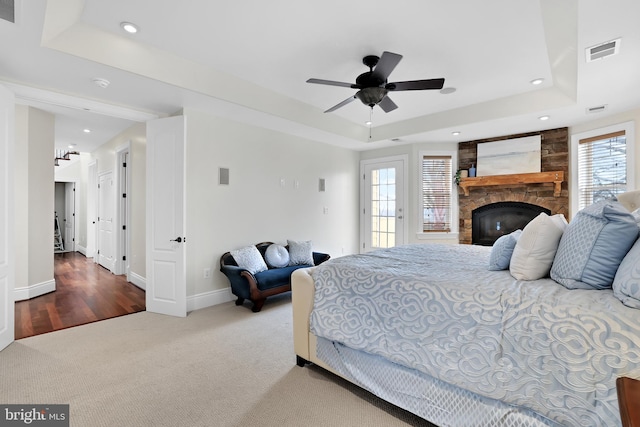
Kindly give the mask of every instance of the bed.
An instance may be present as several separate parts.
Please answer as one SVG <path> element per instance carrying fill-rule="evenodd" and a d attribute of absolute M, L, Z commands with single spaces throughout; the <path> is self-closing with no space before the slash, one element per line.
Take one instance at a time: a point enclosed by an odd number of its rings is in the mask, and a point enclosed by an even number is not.
<path fill-rule="evenodd" d="M 294 348 L 300 366 L 312 362 L 439 426 L 620 426 L 616 386 L 617 377 L 640 378 L 640 310 L 610 289 L 595 289 L 564 285 L 548 276 L 534 280 L 517 280 L 510 270 L 488 270 L 493 248 L 468 245 L 425 244 L 404 246 L 337 258 L 317 267 L 296 271 L 292 277 L 292 288 Z M 622 259 L 635 271 L 640 253 L 640 244 L 633 238 L 631 250 L 627 247 Z M 637 258 L 627 260 L 627 252 Z"/>

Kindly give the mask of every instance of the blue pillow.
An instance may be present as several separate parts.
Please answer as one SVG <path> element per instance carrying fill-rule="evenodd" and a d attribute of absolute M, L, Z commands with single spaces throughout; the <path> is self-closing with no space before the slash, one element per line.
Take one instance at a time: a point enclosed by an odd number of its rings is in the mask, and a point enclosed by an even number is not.
<path fill-rule="evenodd" d="M 518 239 L 522 233 L 522 230 L 517 230 L 509 234 L 502 236 L 495 241 L 491 251 L 488 269 L 491 271 L 504 270 L 508 269 L 512 255 Z"/>
<path fill-rule="evenodd" d="M 612 285 L 614 295 L 624 304 L 633 308 L 640 308 L 640 239 L 638 239 L 622 261 L 617 271 Z"/>
<path fill-rule="evenodd" d="M 621 262 L 638 237 L 639 229 L 632 215 L 622 204 L 614 200 L 604 200 L 591 205 L 577 213 L 576 217 L 570 222 L 561 239 L 551 270 L 552 279 L 570 289 L 604 289 L 611 288 L 617 270 Z"/>

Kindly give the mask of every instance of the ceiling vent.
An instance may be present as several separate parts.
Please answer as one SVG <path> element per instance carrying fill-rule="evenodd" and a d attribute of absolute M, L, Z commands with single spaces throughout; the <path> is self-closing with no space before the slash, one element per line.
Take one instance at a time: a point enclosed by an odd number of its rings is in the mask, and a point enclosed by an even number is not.
<path fill-rule="evenodd" d="M 590 62 L 608 57 L 619 53 L 620 46 L 621 42 L 621 38 L 620 38 L 594 46 L 590 47 L 586 49 L 586 61 Z"/>
<path fill-rule="evenodd" d="M 8 21 L 15 24 L 15 9 L 14 0 L 0 0 L 0 19 Z"/>
<path fill-rule="evenodd" d="M 587 114 L 603 112 L 604 111 L 607 109 L 607 105 L 605 104 L 606 105 L 602 105 L 591 107 L 586 109 Z"/>

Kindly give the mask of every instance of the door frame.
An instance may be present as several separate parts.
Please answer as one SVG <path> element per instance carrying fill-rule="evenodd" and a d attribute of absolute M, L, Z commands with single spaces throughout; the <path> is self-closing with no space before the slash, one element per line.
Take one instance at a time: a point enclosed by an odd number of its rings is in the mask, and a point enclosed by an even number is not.
<path fill-rule="evenodd" d="M 403 199 L 403 215 L 402 228 L 400 231 L 396 230 L 396 234 L 401 234 L 404 243 L 408 243 L 408 227 L 409 221 L 407 216 L 410 211 L 407 207 L 409 199 L 408 182 L 408 175 L 409 156 L 405 154 L 380 158 L 363 160 L 360 161 L 360 237 L 359 252 L 363 253 L 365 249 L 366 229 L 367 201 L 365 198 L 365 168 L 373 165 L 399 161 L 403 164 L 401 173 L 403 180 L 403 187 L 401 191 Z"/>
<path fill-rule="evenodd" d="M 96 255 L 97 249 L 97 223 L 96 225 L 98 208 L 97 192 L 98 186 L 98 162 L 97 159 L 88 164 L 87 189 L 87 209 L 86 219 L 87 229 L 87 235 L 86 258 L 92 258 L 94 263 L 97 263 L 97 259 Z"/>
<path fill-rule="evenodd" d="M 65 251 L 76 251 L 77 246 L 76 242 L 77 230 L 77 218 L 76 214 L 79 210 L 79 195 L 77 191 L 77 183 L 74 181 L 64 181 L 65 185 L 65 219 L 64 224 L 65 234 L 64 232 L 65 240 Z M 66 230 L 67 228 L 67 222 L 66 220 L 70 214 L 66 209 L 68 205 L 68 190 L 69 185 L 73 186 L 72 192 L 73 198 L 73 202 L 72 207 L 73 211 L 71 214 L 73 221 L 71 241 L 72 242 L 68 242 Z"/>
<path fill-rule="evenodd" d="M 114 230 L 114 243 L 115 269 L 114 274 L 126 274 L 128 282 L 130 273 L 131 243 L 130 239 L 131 233 L 131 161 L 130 157 L 131 149 L 131 142 L 130 140 L 116 148 L 115 153 L 116 163 L 115 168 L 114 185 L 116 190 Z"/>
<path fill-rule="evenodd" d="M 0 84 L 0 202 L 0 261 L 0 351 L 14 341 L 15 335 L 15 256 L 14 252 L 15 240 L 14 228 L 15 224 L 14 171 L 15 127 L 15 98 L 13 93 L 4 86 Z"/>

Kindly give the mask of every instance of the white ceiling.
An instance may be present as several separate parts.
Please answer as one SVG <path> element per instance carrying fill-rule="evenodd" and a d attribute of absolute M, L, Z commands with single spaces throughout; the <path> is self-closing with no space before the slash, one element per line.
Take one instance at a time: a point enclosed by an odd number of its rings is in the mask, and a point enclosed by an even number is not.
<path fill-rule="evenodd" d="M 91 151 L 135 122 L 172 114 L 186 107 L 209 111 L 218 115 L 314 140 L 360 150 L 412 142 L 454 142 L 572 125 L 594 119 L 585 109 L 606 103 L 607 107 L 597 118 L 640 107 L 640 97 L 634 92 L 640 82 L 640 2 L 633 0 L 551 0 L 527 1 L 499 0 L 398 0 L 393 3 L 371 0 L 309 2 L 289 0 L 227 2 L 206 0 L 169 1 L 165 0 L 16 0 L 16 24 L 0 20 L 0 80 L 16 91 L 18 102 L 50 111 L 56 115 L 56 148 L 76 144 L 79 151 Z M 390 92 L 390 96 L 399 108 L 387 114 L 375 106 L 372 130 L 366 124 L 371 110 L 357 100 L 330 114 L 322 111 L 355 94 L 354 89 L 305 83 L 309 77 L 354 83 L 357 76 L 368 70 L 362 63 L 363 55 L 381 55 L 386 50 L 405 56 L 390 76 L 390 82 L 445 77 L 445 86 L 457 89 L 448 96 L 437 91 Z M 622 37 L 620 54 L 594 62 L 585 62 L 585 48 Z M 141 29 L 136 35 L 128 35 L 119 27 L 122 21 L 135 22 Z M 96 76 L 112 83 L 104 89 L 91 82 Z M 539 87 L 529 84 L 534 78 L 545 78 Z M 543 123 L 537 118 L 547 114 L 551 118 Z"/>

